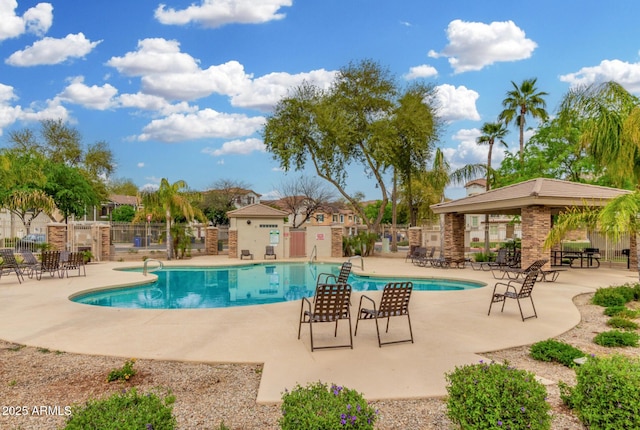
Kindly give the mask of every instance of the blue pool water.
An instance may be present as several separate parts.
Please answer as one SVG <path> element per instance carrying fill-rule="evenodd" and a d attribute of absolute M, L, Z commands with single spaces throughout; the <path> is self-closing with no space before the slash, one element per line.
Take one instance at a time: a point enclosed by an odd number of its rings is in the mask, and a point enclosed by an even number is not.
<path fill-rule="evenodd" d="M 117 288 L 73 296 L 72 301 L 92 305 L 123 308 L 168 309 L 215 308 L 274 303 L 299 299 L 313 295 L 318 275 L 325 273 L 337 274 L 341 267 L 337 264 L 281 263 L 260 263 L 251 265 L 219 267 L 174 267 L 161 269 L 153 272 L 158 278 L 156 282 L 135 287 Z M 414 283 L 414 291 L 446 291 L 461 290 L 481 287 L 486 284 L 476 282 L 439 279 L 408 279 Z M 387 282 L 401 280 L 397 278 L 370 277 L 351 274 L 349 282 L 354 291 L 364 291 L 381 290 Z"/>

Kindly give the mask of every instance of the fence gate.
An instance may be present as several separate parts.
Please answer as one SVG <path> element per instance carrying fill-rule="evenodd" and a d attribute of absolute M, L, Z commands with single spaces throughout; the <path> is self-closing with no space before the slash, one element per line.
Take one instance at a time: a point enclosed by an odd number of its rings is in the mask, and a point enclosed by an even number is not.
<path fill-rule="evenodd" d="M 289 231 L 290 237 L 290 246 L 289 255 L 291 258 L 300 257 L 306 257 L 305 245 L 306 246 L 306 230 L 293 230 L 293 229 Z"/>

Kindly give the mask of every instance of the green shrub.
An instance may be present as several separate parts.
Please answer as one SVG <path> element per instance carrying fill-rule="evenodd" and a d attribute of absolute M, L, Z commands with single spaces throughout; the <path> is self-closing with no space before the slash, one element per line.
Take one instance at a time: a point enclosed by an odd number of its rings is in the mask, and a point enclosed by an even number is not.
<path fill-rule="evenodd" d="M 364 399 L 361 394 L 354 390 L 332 384 L 330 387 L 324 383 L 318 382 L 302 387 L 298 384 L 292 391 L 283 393 L 282 416 L 279 421 L 282 430 L 297 430 L 301 429 L 328 430 L 348 428 L 349 429 L 363 429 L 372 430 L 378 414 Z"/>
<path fill-rule="evenodd" d="M 550 339 L 533 344 L 530 348 L 531 357 L 539 361 L 554 362 L 560 363 L 568 367 L 572 367 L 576 365 L 574 359 L 586 356 L 582 351 L 570 345 L 553 339 Z"/>
<path fill-rule="evenodd" d="M 605 307 L 618 306 L 622 306 L 633 299 L 633 289 L 625 286 L 618 287 L 601 288 L 596 291 L 592 300 L 593 304 Z"/>
<path fill-rule="evenodd" d="M 168 394 L 162 397 L 152 392 L 140 394 L 134 389 L 121 393 L 117 393 L 105 399 L 87 401 L 85 405 L 76 405 L 71 407 L 71 415 L 64 429 L 69 430 L 79 430 L 92 429 L 109 430 L 138 429 L 171 430 L 176 428 L 176 421 L 172 414 L 172 405 L 175 400 L 174 396 Z"/>
<path fill-rule="evenodd" d="M 634 322 L 627 318 L 625 318 L 618 316 L 616 316 L 607 321 L 607 325 L 612 326 L 610 327 L 626 330 L 634 330 L 638 329 L 638 324 Z"/>
<path fill-rule="evenodd" d="M 607 347 L 627 347 L 625 346 L 637 347 L 640 337 L 637 333 L 631 332 L 622 332 L 618 330 L 610 330 L 610 331 L 599 333 L 593 340 L 596 344 Z"/>
<path fill-rule="evenodd" d="M 617 306 L 612 306 L 606 307 L 603 313 L 608 316 L 614 316 L 619 315 L 624 312 L 628 310 L 624 305 L 615 305 Z"/>
<path fill-rule="evenodd" d="M 478 252 L 474 254 L 474 261 L 477 262 L 486 262 L 493 261 L 495 258 L 495 254 L 491 252 L 486 253 L 482 252 Z"/>
<path fill-rule="evenodd" d="M 546 388 L 536 380 L 532 373 L 511 367 L 506 364 L 488 364 L 482 363 L 458 367 L 451 373 L 445 374 L 448 384 L 447 389 L 449 396 L 447 401 L 448 417 L 462 428 L 475 430 L 503 428 L 516 430 L 525 429 L 549 429 L 551 421 L 550 408 L 546 401 Z"/>
<path fill-rule="evenodd" d="M 619 355 L 615 355 L 607 358 L 589 358 L 586 363 L 576 369 L 577 383 L 575 387 L 570 387 L 565 384 L 560 384 L 561 396 L 564 402 L 570 407 L 574 409 L 584 425 L 591 429 L 640 429 L 640 360 L 628 358 Z"/>
<path fill-rule="evenodd" d="M 112 382 L 118 380 L 127 381 L 136 374 L 136 371 L 133 367 L 136 359 L 131 359 L 124 362 L 123 368 L 116 369 L 112 369 L 108 375 L 107 382 Z"/>

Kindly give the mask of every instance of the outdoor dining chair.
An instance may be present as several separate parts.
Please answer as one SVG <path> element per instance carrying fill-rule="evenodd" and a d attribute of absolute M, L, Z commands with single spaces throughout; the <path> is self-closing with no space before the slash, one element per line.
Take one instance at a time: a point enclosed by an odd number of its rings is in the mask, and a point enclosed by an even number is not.
<path fill-rule="evenodd" d="M 412 282 L 393 282 L 385 285 L 379 305 L 376 307 L 375 301 L 366 295 L 362 295 L 360 300 L 355 331 L 355 335 L 357 335 L 358 325 L 360 320 L 374 320 L 375 322 L 379 346 L 396 343 L 407 342 L 414 342 L 409 312 L 409 303 L 413 286 Z M 388 333 L 390 318 L 400 316 L 407 316 L 410 337 L 406 339 L 382 342 L 379 328 L 378 319 L 387 319 L 385 334 Z M 363 301 L 371 305 L 371 309 L 363 307 Z"/>
<path fill-rule="evenodd" d="M 502 302 L 501 312 L 503 312 L 505 304 L 507 299 L 513 299 L 517 301 L 521 316 L 522 321 L 533 317 L 537 318 L 537 314 L 532 296 L 532 292 L 539 275 L 538 270 L 532 270 L 526 274 L 526 276 L 523 281 L 517 280 L 510 280 L 508 283 L 498 282 L 494 285 L 491 301 L 488 313 L 490 315 L 492 304 Z M 522 299 L 526 299 L 530 299 L 533 310 L 533 315 L 525 317 L 522 308 L 520 301 Z M 504 286 L 504 291 L 498 291 L 498 286 L 502 290 Z"/>
<path fill-rule="evenodd" d="M 264 259 L 271 258 L 271 256 L 274 260 L 278 257 L 276 255 L 274 246 L 268 245 L 267 247 L 266 245 Z"/>
<path fill-rule="evenodd" d="M 36 278 L 41 281 L 42 277 L 42 273 L 49 273 L 53 278 L 56 274 L 61 277 L 63 276 L 63 272 L 61 272 L 60 255 L 60 251 L 52 250 L 47 251 L 43 251 L 41 255 L 41 262 L 40 266 L 36 272 Z"/>
<path fill-rule="evenodd" d="M 69 276 L 69 271 L 78 271 L 78 276 L 86 276 L 86 270 L 84 262 L 84 254 L 81 252 L 70 252 L 67 257 L 66 261 L 61 261 L 60 266 L 60 277 Z"/>
<path fill-rule="evenodd" d="M 0 277 L 5 274 L 15 273 L 20 284 L 24 280 L 23 273 L 23 268 L 17 261 L 14 253 L 12 249 L 0 249 L 0 258 L 2 258 L 2 263 L 0 266 Z"/>
<path fill-rule="evenodd" d="M 253 254 L 247 249 L 242 249 L 241 252 L 240 256 L 241 260 L 245 258 L 253 259 Z"/>
<path fill-rule="evenodd" d="M 352 267 L 352 263 L 349 261 L 342 263 L 339 273 L 336 275 L 332 273 L 322 273 L 318 274 L 316 285 L 323 284 L 333 283 L 338 284 L 343 284 L 348 283 L 348 279 L 351 272 Z"/>
<path fill-rule="evenodd" d="M 301 333 L 301 328 L 303 323 L 309 323 L 310 335 L 311 351 L 318 349 L 341 348 L 348 347 L 353 349 L 352 331 L 350 310 L 349 306 L 352 288 L 349 284 L 321 284 L 316 287 L 313 303 L 308 298 L 303 297 L 301 307 L 299 324 L 298 339 L 300 339 Z M 313 329 L 314 325 L 324 323 L 335 323 L 334 337 L 337 337 L 338 327 L 338 321 L 347 319 L 349 327 L 349 344 L 314 346 Z"/>

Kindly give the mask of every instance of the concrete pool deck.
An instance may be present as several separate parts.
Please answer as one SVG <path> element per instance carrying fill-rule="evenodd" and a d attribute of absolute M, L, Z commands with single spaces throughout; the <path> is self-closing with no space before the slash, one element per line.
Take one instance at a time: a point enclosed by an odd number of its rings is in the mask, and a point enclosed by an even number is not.
<path fill-rule="evenodd" d="M 166 360 L 209 362 L 263 363 L 264 367 L 257 401 L 261 403 L 279 402 L 283 391 L 310 382 L 322 381 L 347 386 L 361 392 L 369 399 L 385 399 L 437 397 L 446 395 L 445 373 L 460 365 L 477 363 L 485 352 L 529 344 L 556 336 L 569 330 L 580 322 L 580 314 L 572 302 L 572 297 L 603 287 L 638 281 L 638 272 L 602 266 L 598 269 L 570 269 L 563 271 L 555 283 L 537 282 L 533 295 L 539 317 L 522 322 L 516 301 L 508 301 L 502 314 L 498 306 L 487 316 L 491 292 L 496 281 L 490 273 L 470 269 L 442 269 L 417 267 L 401 258 L 370 258 L 364 259 L 364 273 L 354 259 L 354 272 L 389 276 L 434 277 L 486 282 L 487 287 L 462 291 L 413 292 L 410 309 L 415 342 L 378 347 L 374 322 L 361 321 L 353 348 L 310 351 L 308 324 L 303 325 L 301 340 L 297 339 L 300 300 L 275 304 L 217 309 L 157 310 L 120 309 L 85 305 L 71 302 L 69 296 L 83 290 L 150 281 L 140 273 L 113 270 L 124 267 L 141 267 L 141 263 L 119 262 L 93 263 L 87 266 L 87 276 L 58 279 L 45 274 L 42 280 L 27 279 L 20 285 L 15 275 L 4 275 L 0 280 L 0 339 L 16 343 L 74 353 Z M 241 261 L 221 256 L 208 256 L 163 263 L 167 265 L 190 265 L 197 266 L 237 264 Z M 394 318 L 388 335 L 407 336 L 406 318 Z M 329 330 L 313 332 L 317 343 L 334 341 L 332 324 L 324 324 Z M 354 292 L 352 299 L 352 322 L 355 330 L 355 319 L 360 293 Z M 337 341 L 345 340 L 347 323 L 342 321 Z M 377 301 L 381 292 L 366 292 Z M 525 313 L 530 311 L 529 303 L 523 303 Z"/>

